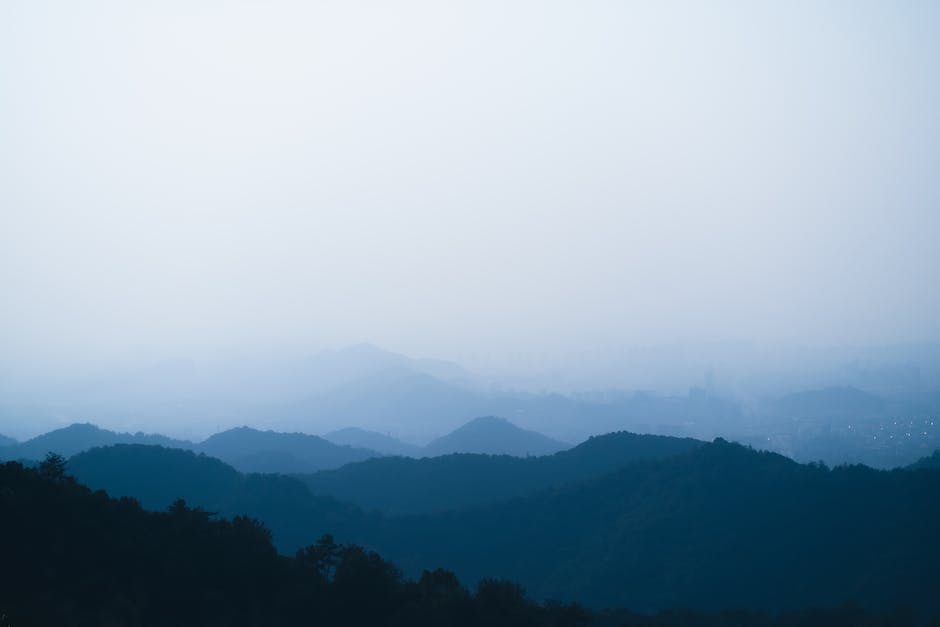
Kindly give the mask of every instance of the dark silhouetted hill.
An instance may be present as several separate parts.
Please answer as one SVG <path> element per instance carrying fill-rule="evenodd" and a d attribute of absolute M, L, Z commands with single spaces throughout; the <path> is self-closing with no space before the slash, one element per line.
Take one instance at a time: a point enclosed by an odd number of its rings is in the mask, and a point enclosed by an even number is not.
<path fill-rule="evenodd" d="M 291 551 L 311 541 L 322 533 L 333 532 L 343 537 L 361 534 L 367 520 L 357 508 L 328 497 L 314 497 L 300 481 L 281 475 L 244 475 L 220 460 L 190 451 L 143 445 L 118 445 L 93 449 L 74 456 L 68 461 L 68 469 L 78 480 L 94 489 L 102 489 L 116 497 L 127 496 L 136 498 L 147 510 L 162 511 L 180 497 L 191 504 L 225 516 L 248 515 L 264 521 L 273 532 L 275 541 L 280 548 Z"/>
<path fill-rule="evenodd" d="M 261 431 L 247 427 L 240 427 L 215 434 L 198 445 L 198 450 L 226 462 L 243 472 L 286 473 L 312 472 L 318 470 L 336 468 L 351 462 L 360 461 L 380 455 L 376 451 L 335 444 L 317 436 L 298 433 L 280 433 L 272 431 Z"/>
<path fill-rule="evenodd" d="M 517 580 L 539 597 L 576 598 L 595 606 L 624 606 L 647 611 L 670 607 L 710 609 L 732 606 L 775 611 L 815 605 L 831 606 L 853 601 L 880 608 L 909 605 L 924 611 L 940 610 L 940 542 L 935 525 L 940 516 L 940 473 L 873 470 L 862 466 L 834 468 L 799 464 L 781 456 L 718 441 L 681 455 L 633 464 L 591 481 L 468 510 L 386 519 L 382 535 L 370 544 L 410 571 L 445 563 L 466 581 L 489 575 Z"/>
<path fill-rule="evenodd" d="M 456 453 L 478 453 L 494 455 L 534 456 L 551 454 L 571 447 L 571 445 L 554 440 L 537 432 L 519 428 L 503 418 L 488 416 L 474 419 L 448 434 L 434 440 L 424 447 L 423 454 L 427 456 L 435 456 Z"/>
<path fill-rule="evenodd" d="M 132 499 L 113 499 L 79 485 L 54 464 L 42 464 L 37 472 L 11 462 L 0 466 L 0 553 L 0 623 L 5 627 L 55 627 L 71 625 L 203 626 L 283 627 L 306 624 L 325 626 L 477 626 L 504 625 L 580 627 L 591 621 L 589 613 L 577 607 L 554 604 L 539 605 L 527 599 L 520 587 L 507 581 L 482 581 L 474 593 L 461 586 L 453 574 L 439 569 L 425 573 L 416 581 L 405 580 L 393 564 L 358 546 L 337 544 L 327 535 L 289 558 L 277 555 L 265 526 L 252 518 L 213 519 L 213 515 L 178 500 L 164 513 L 146 512 Z"/>
<path fill-rule="evenodd" d="M 504 455 L 457 454 L 417 459 L 394 457 L 372 459 L 333 470 L 300 477 L 314 493 L 328 495 L 354 503 L 367 510 L 377 510 L 392 514 L 418 513 L 460 508 L 523 495 L 548 488 L 598 477 L 634 462 L 684 453 L 702 444 L 697 440 L 620 432 L 592 438 L 574 448 L 547 456 L 523 458 Z"/>
<path fill-rule="evenodd" d="M 335 444 L 368 449 L 375 451 L 384 455 L 393 455 L 415 457 L 421 454 L 421 447 L 403 442 L 386 434 L 353 427 L 348 427 L 324 434 L 323 438 Z"/>
<path fill-rule="evenodd" d="M 119 433 L 103 429 L 88 423 L 77 423 L 41 435 L 21 443 L 3 449 L 0 453 L 0 457 L 7 459 L 42 460 L 48 452 L 55 452 L 65 457 L 69 457 L 83 451 L 96 447 L 130 443 L 165 446 L 175 448 L 190 449 L 195 446 L 192 442 L 177 440 L 160 435 L 139 433 Z"/>
<path fill-rule="evenodd" d="M 908 466 L 909 469 L 940 469 L 940 450 L 936 450 L 931 455 L 922 458 L 916 462 Z"/>

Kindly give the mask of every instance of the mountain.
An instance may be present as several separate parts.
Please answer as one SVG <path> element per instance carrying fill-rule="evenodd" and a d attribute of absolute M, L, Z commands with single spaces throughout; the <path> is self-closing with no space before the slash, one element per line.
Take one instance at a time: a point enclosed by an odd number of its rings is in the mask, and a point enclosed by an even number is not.
<path fill-rule="evenodd" d="M 491 381 L 475 377 L 450 362 L 411 358 L 365 344 L 339 350 L 303 355 L 230 355 L 217 359 L 176 359 L 80 377 L 66 385 L 47 386 L 41 395 L 26 391 L 0 399 L 0 424 L 57 425 L 61 417 L 94 416 L 103 424 L 156 424 L 175 433 L 189 433 L 206 425 L 218 425 L 219 430 L 246 423 L 262 429 L 319 433 L 354 425 L 367 430 L 393 433 L 408 440 L 425 442 L 482 415 L 505 416 L 522 428 L 533 429 L 564 442 L 581 442 L 588 436 L 620 430 L 710 438 L 741 421 L 739 405 L 705 392 L 671 397 L 613 391 L 585 393 L 576 397 L 555 393 L 531 393 L 501 387 Z"/>
<path fill-rule="evenodd" d="M 373 431 L 366 430 L 354 427 L 348 427 L 324 434 L 323 438 L 335 444 L 368 449 L 373 450 L 384 455 L 391 455 L 415 457 L 421 454 L 421 447 L 403 442 L 388 435 Z"/>
<path fill-rule="evenodd" d="M 595 607 L 621 606 L 646 612 L 677 606 L 709 611 L 731 606 L 773 612 L 812 606 L 838 606 L 851 601 L 875 609 L 909 606 L 919 612 L 940 612 L 940 600 L 933 594 L 940 582 L 940 543 L 934 527 L 940 513 L 940 472 L 877 471 L 863 466 L 828 468 L 818 464 L 799 464 L 781 456 L 715 440 L 669 456 L 636 461 L 606 472 L 598 462 L 597 475 L 573 479 L 569 470 L 558 483 L 518 486 L 520 493 L 471 506 L 416 515 L 368 516 L 352 505 L 310 493 L 299 480 L 279 475 L 240 475 L 217 460 L 186 451 L 126 445 L 92 450 L 69 460 L 72 473 L 97 487 L 136 496 L 155 507 L 179 495 L 211 511 L 247 513 L 266 523 L 282 551 L 289 552 L 327 530 L 343 541 L 353 541 L 377 550 L 414 576 L 445 565 L 468 583 L 491 577 L 518 581 L 537 598 L 577 599 Z M 560 457 L 579 467 L 609 454 L 616 461 L 621 445 L 616 438 L 595 438 L 581 448 L 546 458 L 491 458 L 516 463 L 492 474 L 463 479 L 466 485 L 511 482 L 524 463 Z M 444 457 L 424 460 L 398 459 L 392 461 L 414 464 L 448 460 Z M 438 472 L 448 491 L 462 485 Z M 643 438 L 620 436 L 641 446 Z M 380 459 L 352 466 L 363 467 L 388 460 Z"/>
<path fill-rule="evenodd" d="M 100 424 L 127 424 L 156 425 L 176 433 L 186 433 L 196 425 L 218 425 L 222 428 L 266 420 L 262 427 L 280 430 L 320 431 L 355 424 L 385 430 L 382 421 L 373 426 L 355 418 L 364 416 L 355 411 L 345 415 L 331 410 L 342 405 L 343 390 L 351 391 L 371 380 L 387 380 L 423 376 L 455 389 L 472 382 L 472 376 L 453 363 L 435 360 L 415 359 L 365 344 L 346 348 L 298 355 L 291 353 L 233 353 L 218 357 L 172 359 L 126 366 L 113 370 L 77 375 L 62 383 L 49 381 L 31 386 L 7 386 L 0 395 L 0 424 L 19 425 L 20 430 L 42 426 L 47 430 L 55 428 L 64 418 L 77 423 L 84 416 L 94 416 Z M 420 406 L 420 397 L 408 401 Z"/>
<path fill-rule="evenodd" d="M 288 473 L 312 472 L 318 470 L 336 468 L 348 463 L 359 461 L 378 456 L 377 452 L 371 450 L 338 445 L 316 436 L 299 433 L 279 433 L 272 431 L 261 431 L 247 427 L 239 427 L 215 434 L 198 445 L 198 450 L 228 463 L 243 472 Z"/>
<path fill-rule="evenodd" d="M 850 625 L 854 627 L 913 626 L 913 618 L 902 610 L 878 615 L 853 605 L 834 609 L 805 609 L 777 616 L 734 610 L 711 615 L 682 609 L 646 615 L 622 609 L 593 612 L 576 605 L 532 601 L 515 582 L 487 579 L 469 590 L 448 570 L 425 571 L 415 581 L 405 578 L 394 564 L 358 545 L 338 544 L 327 535 L 290 557 L 276 554 L 265 525 L 244 515 L 225 520 L 178 500 L 165 512 L 147 512 L 132 500 L 108 498 L 62 475 L 56 466 L 31 470 L 10 462 L 0 465 L 0 511 L 4 511 L 0 548 L 5 563 L 0 572 L 0 619 L 4 626 L 52 627 L 59 625 L 137 625 L 141 627 L 227 625 L 262 627 L 314 624 L 326 627 L 392 626 L 445 627 L 586 627 L 713 627 L 720 624 L 741 627 L 792 627 L 796 625 Z"/>
<path fill-rule="evenodd" d="M 265 410 L 275 424 L 303 426 L 313 423 L 329 425 L 337 428 L 353 424 L 372 430 L 388 430 L 409 435 L 438 433 L 453 427 L 485 410 L 488 402 L 486 396 L 460 384 L 439 379 L 430 374 L 409 369 L 394 368 L 375 372 L 367 376 L 338 385 L 324 392 L 299 401 L 273 406 Z"/>
<path fill-rule="evenodd" d="M 344 381 L 360 379 L 378 372 L 395 370 L 422 373 L 443 381 L 458 381 L 471 379 L 472 375 L 455 363 L 436 359 L 417 359 L 383 349 L 368 343 L 361 343 L 336 351 L 324 351 L 311 361 L 322 363 L 322 369 L 331 371 L 335 375 L 342 372 Z"/>
<path fill-rule="evenodd" d="M 376 451 L 337 445 L 315 436 L 298 433 L 279 433 L 242 427 L 219 433 L 198 444 L 159 435 L 138 433 L 134 434 L 112 432 L 90 424 L 75 424 L 38 436 L 28 441 L 0 448 L 0 459 L 40 460 L 49 452 L 55 452 L 66 457 L 94 448 L 119 444 L 139 444 L 200 451 L 223 460 L 246 472 L 308 473 L 324 469 L 336 468 L 345 464 L 378 456 Z"/>
<path fill-rule="evenodd" d="M 547 455 L 569 448 L 570 445 L 552 439 L 537 432 L 522 429 L 502 418 L 490 416 L 474 419 L 448 434 L 434 440 L 424 447 L 423 454 L 427 456 L 436 456 L 454 453 L 478 453 L 496 455 L 532 456 Z"/>
<path fill-rule="evenodd" d="M 448 564 L 460 577 L 471 581 L 483 576 L 516 579 L 538 598 L 578 599 L 596 607 L 623 606 L 645 611 L 668 607 L 714 609 L 730 605 L 776 612 L 802 606 L 831 606 L 853 601 L 878 608 L 909 606 L 922 611 L 940 611 L 940 598 L 934 593 L 940 584 L 940 541 L 935 530 L 940 511 L 940 473 L 874 470 L 863 466 L 830 468 L 814 464 L 802 465 L 780 456 L 717 440 L 681 455 L 636 463 L 596 479 L 467 510 L 385 519 L 380 536 L 369 543 L 412 573 L 437 564 Z"/>
<path fill-rule="evenodd" d="M 51 627 L 59 625 L 136 625 L 142 627 L 228 625 L 263 627 L 313 624 L 325 627 L 404 626 L 480 627 L 494 625 L 581 627 L 592 620 L 588 612 L 578 607 L 555 604 L 544 606 L 526 598 L 519 587 L 511 582 L 483 581 L 473 593 L 461 585 L 452 573 L 438 569 L 414 581 L 405 579 L 393 564 L 359 546 L 338 544 L 327 535 L 290 558 L 276 554 L 265 525 L 251 518 L 214 519 L 213 515 L 178 500 L 166 512 L 146 512 L 134 500 L 108 498 L 75 482 L 54 465 L 32 471 L 12 462 L 0 465 L 1 552 L 4 562 L 0 574 L 0 624 L 7 626 Z"/>
<path fill-rule="evenodd" d="M 76 423 L 41 435 L 21 443 L 3 448 L 0 452 L 0 458 L 38 460 L 43 459 L 48 452 L 55 452 L 65 457 L 69 457 L 78 453 L 95 447 L 112 445 L 122 443 L 133 443 L 155 445 L 186 449 L 194 447 L 193 443 L 181 440 L 175 440 L 161 435 L 137 433 L 119 433 L 103 429 L 88 423 L 80 424 Z"/>
<path fill-rule="evenodd" d="M 135 498 L 148 510 L 163 511 L 179 497 L 191 504 L 224 516 L 247 515 L 260 519 L 272 530 L 277 546 L 288 552 L 311 542 L 321 534 L 331 532 L 342 538 L 359 534 L 367 521 L 358 509 L 328 497 L 314 497 L 300 481 L 281 475 L 244 475 L 220 460 L 190 451 L 143 445 L 117 445 L 92 449 L 68 459 L 67 470 L 75 478 L 94 489 L 103 489 L 114 497 L 126 496 Z"/>
<path fill-rule="evenodd" d="M 940 469 L 940 450 L 936 450 L 929 456 L 924 457 L 907 467 L 909 469 Z"/>
<path fill-rule="evenodd" d="M 12 446 L 18 444 L 17 440 L 0 434 L 0 448 L 8 446 Z"/>
<path fill-rule="evenodd" d="M 463 508 L 524 495 L 540 490 L 595 478 L 637 461 L 661 458 L 686 452 L 704 444 L 697 440 L 620 432 L 592 438 L 574 448 L 547 456 L 525 458 L 506 455 L 459 454 L 411 459 L 396 457 L 376 458 L 337 469 L 299 477 L 316 494 L 329 495 L 355 504 L 368 511 L 376 510 L 393 515 L 421 513 Z"/>

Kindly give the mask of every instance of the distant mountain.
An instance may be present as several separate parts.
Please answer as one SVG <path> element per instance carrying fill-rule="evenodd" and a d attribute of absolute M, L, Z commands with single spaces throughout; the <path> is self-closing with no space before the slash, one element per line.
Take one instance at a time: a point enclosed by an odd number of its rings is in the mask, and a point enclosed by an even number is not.
<path fill-rule="evenodd" d="M 325 424 L 337 427 L 356 425 L 372 430 L 391 430 L 397 433 L 420 434 L 440 433 L 444 429 L 449 429 L 472 417 L 486 412 L 487 398 L 479 392 L 456 383 L 439 379 L 428 373 L 402 368 L 393 368 L 374 372 L 361 378 L 349 381 L 321 393 L 299 401 L 277 405 L 263 410 L 271 419 L 273 424 L 298 427 L 313 424 Z"/>
<path fill-rule="evenodd" d="M 456 364 L 444 360 L 432 359 L 417 359 L 383 349 L 368 343 L 362 343 L 336 351 L 326 351 L 317 355 L 316 359 L 324 363 L 324 369 L 329 369 L 335 373 L 339 371 L 346 374 L 345 380 L 360 378 L 383 371 L 399 370 L 426 374 L 443 381 L 470 380 L 472 375 Z"/>
<path fill-rule="evenodd" d="M 734 432 L 733 426 L 742 422 L 741 409 L 735 402 L 706 393 L 690 393 L 685 396 L 667 396 L 611 390 L 577 395 L 530 393 L 498 386 L 488 379 L 475 377 L 452 363 L 407 357 L 366 344 L 307 355 L 244 355 L 216 360 L 173 360 L 101 374 L 63 386 L 49 386 L 40 396 L 31 392 L 15 398 L 0 398 L 0 424 L 56 425 L 61 416 L 94 416 L 104 424 L 120 424 L 132 417 L 135 424 L 152 424 L 179 434 L 212 425 L 224 428 L 247 423 L 261 429 L 318 433 L 352 425 L 377 432 L 392 432 L 411 441 L 424 441 L 450 431 L 478 416 L 504 416 L 523 428 L 532 429 L 566 442 L 581 442 L 588 436 L 620 430 L 705 438 Z"/>
<path fill-rule="evenodd" d="M 775 404 L 775 409 L 793 417 L 807 417 L 852 416 L 861 418 L 881 412 L 885 408 L 886 402 L 879 397 L 854 387 L 830 387 L 825 389 L 811 390 L 790 394 L 779 399 Z"/>
<path fill-rule="evenodd" d="M 196 449 L 226 462 L 243 472 L 286 473 L 311 472 L 339 467 L 345 464 L 379 456 L 378 452 L 366 449 L 338 445 L 317 436 L 299 433 L 279 433 L 272 431 L 261 431 L 247 427 L 240 427 L 216 434 L 199 444 Z"/>
<path fill-rule="evenodd" d="M 496 455 L 533 456 L 548 455 L 571 447 L 571 445 L 554 440 L 537 432 L 523 429 L 502 418 L 489 416 L 474 419 L 450 433 L 431 442 L 423 450 L 424 456 L 436 456 L 454 453 L 478 453 Z"/>
<path fill-rule="evenodd" d="M 592 438 L 576 447 L 548 456 L 522 458 L 506 455 L 459 454 L 411 459 L 396 457 L 376 458 L 337 469 L 300 477 L 313 492 L 353 503 L 368 511 L 377 510 L 387 514 L 411 514 L 463 508 L 529 494 L 538 491 L 595 478 L 642 460 L 656 459 L 684 453 L 704 444 L 698 440 L 620 432 Z"/>
<path fill-rule="evenodd" d="M 370 417 L 353 411 L 357 403 L 351 403 L 349 414 L 333 413 L 330 405 L 343 406 L 342 401 L 332 394 L 344 388 L 350 390 L 367 381 L 425 376 L 448 386 L 458 387 L 473 380 L 472 376 L 455 364 L 437 360 L 415 359 L 366 344 L 308 354 L 234 354 L 221 359 L 176 359 L 140 364 L 86 376 L 76 376 L 66 383 L 33 386 L 28 389 L 7 391 L 0 399 L 0 425 L 46 425 L 54 429 L 64 415 L 71 422 L 79 422 L 81 417 L 92 416 L 101 424 L 119 424 L 132 417 L 135 424 L 159 425 L 175 432 L 183 432 L 194 425 L 222 425 L 251 424 L 263 416 L 263 427 L 281 430 L 320 431 L 354 424 L 380 430 L 386 428 L 381 420 L 372 425 L 357 419 Z M 323 412 L 313 400 L 324 396 Z M 420 398 L 409 401 L 420 406 Z"/>
<path fill-rule="evenodd" d="M 711 609 L 728 606 L 776 611 L 803 606 L 836 606 L 852 600 L 872 608 L 910 607 L 935 613 L 940 607 L 936 589 L 940 582 L 940 542 L 935 525 L 940 516 L 940 473 L 880 471 L 860 466 L 829 469 L 820 465 L 801 465 L 777 454 L 759 452 L 719 440 L 677 456 L 637 463 L 590 481 L 466 510 L 385 519 L 381 535 L 369 543 L 411 573 L 446 563 L 465 581 L 489 576 L 517 580 L 537 598 L 578 599 L 594 607 L 624 606 L 643 611 L 669 607 Z"/>
<path fill-rule="evenodd" d="M 361 533 L 365 518 L 357 508 L 328 497 L 314 497 L 300 481 L 281 475 L 244 475 L 217 459 L 190 451 L 143 445 L 117 445 L 92 449 L 68 459 L 67 472 L 91 488 L 105 490 L 113 497 L 128 496 L 135 498 L 147 509 L 163 511 L 178 498 L 185 499 L 190 506 L 197 506 L 224 516 L 247 515 L 263 520 L 273 533 L 276 544 L 287 553 L 312 542 L 323 533 L 335 533 L 339 538 Z"/>
<path fill-rule="evenodd" d="M 43 459 L 48 452 L 55 452 L 65 457 L 69 457 L 78 453 L 95 447 L 126 443 L 132 443 L 165 446 L 175 448 L 189 449 L 195 447 L 192 442 L 177 440 L 160 435 L 137 433 L 118 433 L 100 428 L 89 423 L 79 424 L 78 423 L 40 435 L 24 442 L 5 447 L 0 452 L 0 458 L 36 460 Z"/>
<path fill-rule="evenodd" d="M 421 447 L 403 442 L 388 435 L 373 431 L 366 430 L 354 427 L 350 427 L 323 434 L 323 438 L 335 444 L 374 450 L 384 455 L 391 455 L 415 457 L 421 454 Z"/>
<path fill-rule="evenodd" d="M 0 447 L 12 446 L 18 443 L 15 439 L 0 434 Z"/>

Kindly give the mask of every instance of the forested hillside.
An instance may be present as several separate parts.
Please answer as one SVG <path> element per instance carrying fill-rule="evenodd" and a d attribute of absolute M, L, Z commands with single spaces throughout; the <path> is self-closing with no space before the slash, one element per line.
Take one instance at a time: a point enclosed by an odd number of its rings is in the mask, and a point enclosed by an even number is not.
<path fill-rule="evenodd" d="M 379 455 L 376 451 L 335 444 L 317 436 L 301 433 L 282 433 L 271 431 L 263 431 L 247 427 L 239 427 L 215 434 L 197 445 L 197 450 L 221 459 L 243 472 L 288 473 L 310 472 L 339 467 L 348 463 L 365 460 Z"/>
<path fill-rule="evenodd" d="M 193 504 L 229 515 L 246 513 L 264 520 L 280 549 L 289 552 L 328 531 L 341 541 L 363 544 L 394 560 L 411 576 L 443 566 L 470 583 L 489 576 L 518 580 L 537 598 L 564 598 L 597 607 L 622 606 L 649 611 L 675 607 L 715 610 L 728 607 L 773 611 L 854 603 L 886 610 L 900 603 L 928 613 L 940 608 L 934 591 L 940 583 L 940 546 L 935 523 L 940 517 L 940 472 L 879 471 L 859 466 L 828 469 L 718 440 L 712 443 L 654 440 L 665 448 L 686 446 L 686 451 L 640 461 L 623 455 L 631 445 L 647 451 L 642 437 L 614 433 L 553 457 L 530 459 L 460 455 L 438 458 L 449 466 L 434 466 L 434 460 L 377 460 L 349 467 L 378 465 L 391 477 L 402 467 L 421 470 L 412 493 L 399 489 L 400 503 L 434 509 L 431 513 L 402 516 L 364 514 L 358 507 L 330 497 L 312 495 L 300 481 L 289 477 L 242 475 L 216 460 L 181 451 L 127 446 L 96 450 L 73 459 L 73 472 L 96 487 L 107 487 L 115 494 L 139 495 L 158 509 L 175 496 L 191 498 Z M 483 502 L 468 507 L 453 498 L 443 510 L 437 498 L 466 489 Z M 507 486 L 520 493 L 496 500 L 494 486 Z M 379 486 L 409 485 L 409 474 L 404 474 Z M 433 494 L 434 477 L 441 479 L 443 490 Z M 544 474 L 530 473 L 529 464 L 536 464 Z M 467 460 L 467 473 L 454 472 Z M 416 499 L 424 489 L 432 498 Z"/>
<path fill-rule="evenodd" d="M 698 440 L 621 432 L 592 438 L 574 448 L 546 456 L 523 458 L 504 455 L 455 454 L 429 458 L 411 459 L 398 457 L 377 458 L 327 471 L 300 477 L 314 493 L 333 496 L 354 503 L 367 510 L 376 510 L 391 514 L 419 513 L 461 508 L 527 494 L 539 490 L 597 477 L 635 461 L 666 457 L 688 451 L 703 444 Z"/>
<path fill-rule="evenodd" d="M 0 466 L 0 553 L 5 559 L 0 574 L 0 623 L 5 627 L 66 627 L 90 625 L 116 625 L 134 627 L 209 626 L 280 627 L 307 625 L 330 626 L 579 627 L 589 625 L 635 627 L 689 627 L 719 625 L 750 627 L 829 626 L 880 627 L 913 625 L 911 614 L 903 612 L 876 614 L 852 607 L 829 610 L 804 610 L 775 617 L 751 612 L 734 611 L 711 615 L 687 611 L 668 611 L 650 616 L 619 609 L 593 613 L 575 605 L 532 602 L 518 584 L 487 578 L 468 591 L 451 572 L 440 569 L 423 572 L 414 580 L 403 577 L 394 564 L 359 546 L 337 544 L 327 535 L 289 557 L 277 555 L 264 524 L 249 517 L 220 518 L 176 500 L 166 512 L 148 512 L 131 498 L 112 499 L 102 492 L 92 492 L 66 475 L 62 458 L 51 458 L 34 471 L 12 462 Z"/>
<path fill-rule="evenodd" d="M 138 445 L 119 445 L 111 447 L 97 448 L 72 457 L 67 464 L 69 472 L 92 489 L 103 489 L 113 496 L 133 496 L 146 508 L 161 512 L 179 497 L 206 510 L 229 516 L 245 514 L 264 521 L 273 533 L 276 547 L 290 553 L 324 533 L 333 532 L 345 539 L 362 536 L 365 525 L 375 525 L 357 507 L 328 497 L 314 497 L 302 483 L 287 476 L 267 474 L 242 474 L 220 460 L 190 451 Z"/>
<path fill-rule="evenodd" d="M 19 627 L 60 627 L 84 625 L 163 626 L 398 625 L 585 625 L 590 616 L 579 608 L 553 604 L 541 606 L 525 599 L 518 587 L 508 582 L 482 581 L 474 595 L 462 587 L 451 573 L 441 570 L 425 573 L 416 581 L 405 580 L 394 566 L 376 554 L 352 545 L 336 545 L 328 535 L 289 558 L 278 555 L 263 524 L 246 516 L 217 520 L 203 510 L 176 501 L 165 513 L 147 513 L 134 499 L 110 499 L 102 492 L 92 492 L 62 474 L 62 467 L 53 462 L 31 471 L 13 462 L 0 466 L 0 546 L 4 560 L 0 574 L 0 624 Z"/>
<path fill-rule="evenodd" d="M 909 466 L 908 469 L 940 469 L 940 450 L 938 450 L 933 452 L 930 456 L 924 457 Z"/>
<path fill-rule="evenodd" d="M 538 596 L 574 598 L 595 606 L 620 605 L 651 610 L 668 607 L 720 608 L 735 605 L 773 611 L 812 605 L 830 605 L 854 601 L 880 608 L 904 603 L 929 612 L 940 608 L 940 536 L 936 533 L 940 512 L 940 472 L 880 471 L 861 466 L 832 468 L 800 464 L 776 454 L 759 452 L 719 440 L 679 456 L 634 464 L 593 481 L 463 511 L 388 519 L 375 545 L 411 572 L 431 564 L 447 564 L 463 577 L 498 576 L 519 580 Z"/>

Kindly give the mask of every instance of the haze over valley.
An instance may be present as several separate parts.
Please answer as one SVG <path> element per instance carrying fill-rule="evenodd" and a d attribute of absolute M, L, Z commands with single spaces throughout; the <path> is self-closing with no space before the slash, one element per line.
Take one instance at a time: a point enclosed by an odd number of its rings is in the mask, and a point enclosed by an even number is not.
<path fill-rule="evenodd" d="M 925 0 L 807 1 L 431 0 L 200 0 L 160 2 L 4 0 L 0 10 L 0 627 L 716 627 L 936 627 L 940 622 L 940 116 L 940 4 Z"/>

